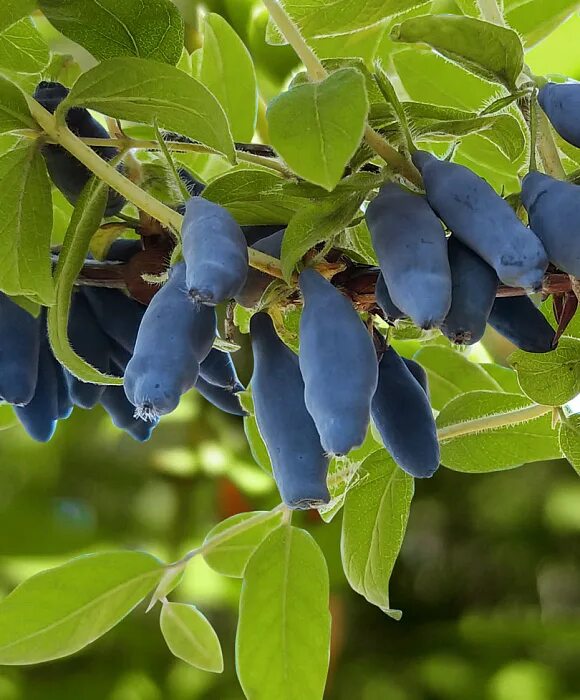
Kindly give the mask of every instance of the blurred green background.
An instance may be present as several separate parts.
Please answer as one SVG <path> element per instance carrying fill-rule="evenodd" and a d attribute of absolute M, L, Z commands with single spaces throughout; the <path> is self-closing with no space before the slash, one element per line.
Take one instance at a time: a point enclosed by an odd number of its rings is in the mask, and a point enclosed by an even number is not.
<path fill-rule="evenodd" d="M 405 613 L 397 624 L 349 590 L 341 571 L 339 549 L 340 518 L 324 526 L 316 516 L 298 515 L 295 522 L 308 527 L 325 551 L 331 574 L 333 625 L 332 656 L 327 698 L 336 700 L 580 700 L 580 482 L 570 466 L 563 462 L 534 464 L 515 471 L 479 476 L 442 471 L 431 481 L 418 483 L 405 543 L 392 580 L 391 601 Z M 171 561 L 200 543 L 214 524 L 239 511 L 274 507 L 278 500 L 271 480 L 252 462 L 240 421 L 220 413 L 197 396 L 188 395 L 176 413 L 163 421 L 150 443 L 140 447 L 111 426 L 103 411 L 75 411 L 48 446 L 37 446 L 16 426 L 0 433 L 0 593 L 4 595 L 27 576 L 83 552 L 138 547 Z M 157 625 L 158 608 L 146 615 L 143 605 L 104 638 L 73 658 L 37 667 L 0 670 L 0 700 L 235 700 L 243 697 L 235 676 L 233 655 L 239 582 L 213 573 L 200 559 L 195 559 L 174 598 L 195 603 L 214 623 L 223 645 L 226 667 L 222 677 L 199 672 L 174 659 L 166 648 Z M 259 68 L 261 89 L 266 101 L 280 89 L 296 62 L 288 49 L 267 47 L 262 39 L 266 20 L 258 2 L 223 0 L 205 4 L 227 17 L 250 47 Z M 580 80 L 580 17 L 574 15 L 548 38 L 528 51 L 528 63 L 535 73 L 563 73 Z M 196 48 L 197 2 L 177 1 L 190 24 L 189 47 Z M 55 33 L 50 35 L 54 50 L 72 54 L 85 66 L 88 57 Z M 494 336 L 487 344 L 496 360 L 504 361 L 510 349 Z M 244 380 L 252 370 L 247 348 L 235 357 Z M 349 42 L 324 39 L 317 49 L 331 55 Z M 453 11 L 453 2 L 436 2 L 439 9 Z"/>

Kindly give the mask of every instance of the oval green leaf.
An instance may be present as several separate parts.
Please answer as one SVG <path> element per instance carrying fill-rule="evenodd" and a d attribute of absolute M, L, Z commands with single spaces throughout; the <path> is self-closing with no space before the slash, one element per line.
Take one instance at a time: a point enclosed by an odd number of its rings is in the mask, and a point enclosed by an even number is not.
<path fill-rule="evenodd" d="M 82 556 L 56 568 L 45 571 L 25 581 L 0 603 L 0 665 L 25 665 L 43 662 L 71 655 L 99 638 L 124 618 L 158 583 L 164 571 L 162 564 L 152 556 L 142 552 L 116 552 Z"/>
<path fill-rule="evenodd" d="M 441 461 L 447 467 L 456 471 L 472 473 L 491 472 L 514 468 L 530 462 L 549 460 L 561 457 L 557 434 L 552 428 L 550 408 L 534 404 L 526 396 L 488 391 L 471 391 L 458 396 L 446 405 L 437 418 L 441 448 Z M 468 421 L 475 421 L 470 426 Z"/>
<path fill-rule="evenodd" d="M 61 113 L 75 106 L 85 106 L 112 117 L 151 124 L 156 121 L 160 127 L 185 135 L 206 145 L 225 155 L 233 162 L 235 158 L 234 146 L 226 116 L 220 104 L 204 85 L 177 68 L 162 63 L 136 58 L 114 58 L 100 64 L 80 77 L 59 109 Z"/>
<path fill-rule="evenodd" d="M 210 531 L 205 539 L 203 556 L 207 564 L 216 571 L 224 575 L 239 578 L 243 577 L 245 569 L 249 560 L 262 541 L 275 529 L 280 526 L 282 519 L 282 512 L 275 512 L 263 511 L 259 512 L 249 512 L 237 514 L 221 522 Z M 217 539 L 216 544 L 211 542 Z"/>
<path fill-rule="evenodd" d="M 344 169 L 362 140 L 369 108 L 363 75 L 356 69 L 346 68 L 337 71 L 321 82 L 296 86 L 273 100 L 268 107 L 267 115 L 272 145 L 296 174 L 329 190 L 333 189 L 341 179 Z"/>
<path fill-rule="evenodd" d="M 255 552 L 246 568 L 240 601 L 240 614 L 236 640 L 236 661 L 238 676 L 246 696 L 250 700 L 322 700 L 329 662 L 330 628 L 328 571 L 322 552 L 308 532 L 294 527 L 281 527 L 271 533 Z"/>
<path fill-rule="evenodd" d="M 560 423 L 559 437 L 561 450 L 566 458 L 580 475 L 580 414 L 576 414 L 568 417 Z"/>
<path fill-rule="evenodd" d="M 458 65 L 490 81 L 500 82 L 509 88 L 514 88 L 523 68 L 524 62 L 524 50 L 517 33 L 510 29 L 470 17 L 450 15 L 428 15 L 409 19 L 394 27 L 391 34 L 393 40 L 408 43 L 421 43 L 426 44 Z"/>
<path fill-rule="evenodd" d="M 0 77 L 0 133 L 6 133 L 14 130 L 23 129 L 37 129 L 37 124 L 30 114 L 25 97 L 18 87 L 4 78 Z"/>
<path fill-rule="evenodd" d="M 184 23 L 176 6 L 169 0 L 147 0 L 146 6 L 141 0 L 68 0 L 38 0 L 44 14 L 57 30 L 86 49 L 100 61 L 120 56 L 132 56 L 151 59 L 175 65 L 180 58 L 184 40 Z"/>
<path fill-rule="evenodd" d="M 208 620 L 195 606 L 178 603 L 164 603 L 161 612 L 160 625 L 163 636 L 171 652 L 178 658 L 195 667 L 205 671 L 219 673 L 223 672 L 223 656 L 218 636 Z"/>
<path fill-rule="evenodd" d="M 0 35 L 0 67 L 5 70 L 28 74 L 36 74 L 48 65 L 50 57 L 48 44 L 27 16 L 3 31 Z"/>
<path fill-rule="evenodd" d="M 343 569 L 351 587 L 369 601 L 394 618 L 400 619 L 400 612 L 391 609 L 389 601 L 389 581 L 404 538 L 414 491 L 414 479 L 397 466 L 385 449 L 370 455 L 360 466 L 357 483 L 347 492 L 344 504 L 341 541 L 341 553 Z"/>
<path fill-rule="evenodd" d="M 29 15 L 33 12 L 36 7 L 36 0 L 2 0 L 0 7 L 0 32 L 12 25 L 20 19 Z"/>

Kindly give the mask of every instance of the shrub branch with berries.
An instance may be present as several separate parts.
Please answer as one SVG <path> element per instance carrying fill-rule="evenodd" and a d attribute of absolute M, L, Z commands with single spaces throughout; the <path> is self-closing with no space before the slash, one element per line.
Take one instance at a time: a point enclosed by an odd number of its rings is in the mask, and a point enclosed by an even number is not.
<path fill-rule="evenodd" d="M 221 15 L 205 16 L 203 47 L 192 56 L 184 48 L 184 22 L 170 0 L 155 0 L 140 19 L 151 26 L 147 38 L 122 3 L 104 2 L 104 15 L 86 0 L 72 0 L 67 16 L 54 0 L 39 0 L 44 19 L 93 54 L 95 67 L 71 77 L 56 56 L 40 51 L 35 68 L 0 69 L 0 195 L 2 263 L 0 269 L 0 395 L 32 438 L 45 443 L 72 411 L 102 405 L 116 427 L 143 442 L 192 389 L 243 424 L 253 453 L 275 481 L 282 503 L 271 511 L 251 513 L 219 524 L 200 547 L 169 564 L 143 552 L 102 553 L 81 557 L 26 581 L 0 604 L 0 664 L 33 664 L 72 654 L 107 632 L 147 596 L 161 605 L 161 629 L 173 654 L 206 671 L 223 670 L 221 646 L 209 622 L 196 608 L 167 600 L 190 561 L 200 555 L 219 572 L 243 579 L 236 647 L 237 672 L 246 697 L 315 700 L 323 696 L 329 656 L 328 574 L 322 553 L 308 532 L 291 525 L 293 510 L 316 509 L 327 522 L 343 511 L 341 551 L 345 575 L 354 590 L 396 619 L 388 594 L 389 579 L 403 539 L 416 480 L 435 476 L 440 465 L 461 472 L 491 472 L 564 456 L 580 471 L 580 420 L 566 407 L 580 392 L 580 83 L 534 76 L 525 64 L 522 38 L 494 0 L 465 3 L 465 14 L 428 14 L 429 2 L 396 2 L 396 13 L 356 0 L 265 0 L 270 44 L 290 44 L 302 63 L 282 93 L 269 96 L 266 114 L 259 114 L 256 74 L 247 48 Z M 419 55 L 427 72 L 441 65 L 482 84 L 488 96 L 471 111 L 415 99 L 404 63 Z M 351 34 L 374 26 L 387 28 L 390 48 L 384 55 L 318 58 L 317 39 Z M 508 368 L 479 360 L 468 348 L 480 343 L 489 326 L 516 346 Z M 255 370 L 247 388 L 235 369 L 238 333 L 250 335 Z M 28 3 L 9 3 L 0 12 L 0 31 L 24 22 L 32 33 Z M 126 46 L 113 32 L 122 20 L 132 40 Z M 228 562 L 226 551 L 243 544 L 244 558 Z M 50 234 L 64 215 L 63 237 Z M 300 675 L 296 692 L 287 680 Z M 103 22 L 99 36 L 89 28 Z"/>

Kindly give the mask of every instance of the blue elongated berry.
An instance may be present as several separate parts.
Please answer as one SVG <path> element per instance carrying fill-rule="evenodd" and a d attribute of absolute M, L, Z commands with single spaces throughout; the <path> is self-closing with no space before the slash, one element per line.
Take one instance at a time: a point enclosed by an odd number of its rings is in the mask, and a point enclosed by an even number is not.
<path fill-rule="evenodd" d="M 84 287 L 83 293 L 87 299 L 94 315 L 105 333 L 128 352 L 132 353 L 134 348 L 140 325 L 146 310 L 145 306 L 127 296 L 122 291 L 113 289 L 92 287 Z"/>
<path fill-rule="evenodd" d="M 273 280 L 273 278 L 265 273 L 251 267 L 248 272 L 247 278 L 242 290 L 236 295 L 235 299 L 237 303 L 247 308 L 252 308 L 256 306 L 262 297 L 264 293 Z M 270 235 L 255 242 L 251 247 L 254 249 L 278 259 L 280 258 L 283 238 L 285 229 L 281 229 Z"/>
<path fill-rule="evenodd" d="M 422 388 L 427 396 L 429 398 L 429 387 L 428 376 L 426 370 L 417 362 L 411 359 L 405 358 L 401 358 L 407 368 Z"/>
<path fill-rule="evenodd" d="M 125 370 L 125 393 L 141 417 L 158 416 L 172 412 L 177 406 L 182 395 L 194 386 L 199 374 L 199 365 L 210 351 L 216 332 L 216 318 L 214 309 L 193 302 L 186 292 L 185 281 L 185 263 L 180 263 L 171 270 L 168 281 L 154 297 L 143 318 L 136 341 L 134 353 Z"/>
<path fill-rule="evenodd" d="M 344 455 L 364 441 L 369 423 L 370 405 L 378 380 L 377 358 L 371 337 L 350 302 L 329 282 L 311 267 L 300 274 L 299 283 L 304 299 L 304 308 L 300 323 L 300 350 L 299 361 L 305 385 L 305 402 L 319 432 L 324 449 L 331 454 Z"/>
<path fill-rule="evenodd" d="M 59 406 L 57 367 L 50 348 L 45 332 L 40 330 L 40 344 L 38 366 L 38 376 L 34 396 L 25 406 L 15 406 L 15 412 L 18 419 L 30 437 L 39 442 L 48 442 L 55 432 L 60 411 Z"/>
<path fill-rule="evenodd" d="M 40 319 L 35 318 L 5 295 L 0 292 L 0 397 L 8 403 L 16 405 L 24 405 L 30 402 L 35 392 L 38 373 L 40 338 Z"/>
<path fill-rule="evenodd" d="M 452 277 L 452 302 L 451 307 L 441 327 L 443 333 L 452 343 L 470 345 L 476 343 L 483 337 L 488 319 L 497 293 L 498 279 L 495 270 L 474 252 L 453 235 L 449 242 L 449 259 Z"/>
<path fill-rule="evenodd" d="M 53 358 L 57 388 L 57 418 L 60 420 L 65 420 L 72 414 L 74 407 L 72 396 L 68 383 L 67 374 L 64 369 L 57 360 Z"/>
<path fill-rule="evenodd" d="M 447 243 L 443 227 L 424 197 L 415 194 L 393 183 L 388 183 L 381 188 L 378 195 L 370 204 L 366 213 L 366 220 L 388 291 L 394 305 L 411 318 L 418 327 L 425 329 L 439 326 L 449 310 L 451 303 L 451 276 L 447 252 Z"/>
<path fill-rule="evenodd" d="M 510 341 L 520 349 L 532 353 L 547 353 L 554 349 L 555 337 L 555 331 L 529 297 L 525 296 L 497 298 L 493 306 L 488 322 L 497 332 Z"/>
<path fill-rule="evenodd" d="M 183 168 L 178 168 L 178 174 L 180 178 L 185 185 L 191 197 L 200 196 L 205 189 L 205 185 L 194 177 L 187 169 Z"/>
<path fill-rule="evenodd" d="M 141 418 L 135 416 L 135 408 L 128 400 L 122 387 L 118 386 L 107 386 L 101 398 L 101 404 L 110 417 L 114 425 L 118 428 L 126 432 L 137 441 L 142 442 L 149 440 L 155 427 L 158 425 L 158 418 L 152 418 L 147 421 Z"/>
<path fill-rule="evenodd" d="M 200 394 L 208 401 L 223 412 L 238 416 L 246 416 L 247 412 L 242 407 L 238 396 L 230 390 L 211 383 L 207 381 L 200 375 L 196 382 L 195 387 Z"/>
<path fill-rule="evenodd" d="M 260 225 L 249 225 L 241 226 L 248 246 L 253 247 L 260 241 L 271 236 L 281 230 L 285 230 L 285 224 L 264 224 Z"/>
<path fill-rule="evenodd" d="M 580 148 L 580 125 L 578 116 L 580 112 L 580 83 L 576 82 L 558 84 L 549 82 L 540 89 L 537 99 L 552 125 L 561 137 L 569 143 Z"/>
<path fill-rule="evenodd" d="M 495 193 L 487 182 L 464 166 L 454 163 L 442 161 L 428 153 L 417 150 L 413 155 L 413 161 L 422 174 L 427 198 L 434 211 L 457 237 L 491 266 L 506 285 L 534 290 L 540 290 L 548 263 L 548 257 L 539 238 L 520 221 L 508 203 Z"/>
<path fill-rule="evenodd" d="M 287 506 L 294 509 L 308 509 L 328 502 L 330 498 L 326 483 L 326 478 L 329 461 L 320 443 L 320 438 L 313 420 L 305 405 L 304 394 L 304 383 L 296 356 L 279 338 L 268 315 L 263 312 L 252 316 L 250 328 L 254 360 L 254 370 L 251 383 L 256 420 L 271 459 L 274 475 L 281 497 Z"/>
<path fill-rule="evenodd" d="M 82 191 L 92 174 L 85 166 L 66 150 L 56 144 L 47 144 L 41 148 L 51 180 L 71 204 L 75 205 Z M 97 122 L 85 108 L 74 107 L 67 113 L 66 120 L 67 126 L 75 135 L 86 138 L 110 138 L 107 130 Z M 68 94 L 68 89 L 59 83 L 49 82 L 40 82 L 34 93 L 34 98 L 50 112 L 54 112 L 58 106 Z M 114 190 L 110 190 L 105 216 L 112 216 L 118 213 L 123 207 L 126 200 Z M 104 160 L 109 161 L 117 155 L 116 148 L 99 146 L 92 149 Z"/>
<path fill-rule="evenodd" d="M 394 303 L 389 293 L 382 273 L 379 273 L 375 288 L 375 297 L 377 303 L 387 318 L 392 321 L 401 319 L 407 317 Z"/>
<path fill-rule="evenodd" d="M 207 382 L 215 386 L 225 389 L 231 393 L 239 392 L 244 390 L 244 386 L 240 382 L 230 353 L 223 352 L 214 347 L 209 353 L 204 361 L 200 364 L 200 377 Z"/>
<path fill-rule="evenodd" d="M 93 367 L 106 374 L 110 372 L 111 342 L 109 338 L 100 326 L 92 311 L 90 304 L 82 292 L 76 292 L 72 300 L 68 325 L 69 340 L 74 351 Z M 104 386 L 84 382 L 67 372 L 66 377 L 72 400 L 75 405 L 88 409 L 92 408 L 97 405 L 104 391 Z"/>
<path fill-rule="evenodd" d="M 420 478 L 432 477 L 439 465 L 440 453 L 436 427 L 427 395 L 423 387 L 417 380 L 406 364 L 391 346 L 385 352 L 379 364 L 379 380 L 377 389 L 372 402 L 372 418 L 385 447 L 399 466 L 413 477 Z"/>
<path fill-rule="evenodd" d="M 571 183 L 564 182 L 538 172 L 530 172 L 524 179 L 522 185 L 522 201 L 529 214 L 530 225 L 545 247 L 551 262 L 563 271 L 575 277 L 580 277 L 580 187 Z"/>
<path fill-rule="evenodd" d="M 137 254 L 143 250 L 143 246 L 141 240 L 131 239 L 121 239 L 114 240 L 107 251 L 106 260 L 118 262 L 128 262 Z"/>
<path fill-rule="evenodd" d="M 200 197 L 194 197 L 188 201 L 182 230 L 183 256 L 187 267 L 186 278 L 187 289 L 191 297 L 196 301 L 213 306 L 236 296 L 244 286 L 248 272 L 248 254 L 246 240 L 240 227 L 228 211 L 221 206 Z"/>

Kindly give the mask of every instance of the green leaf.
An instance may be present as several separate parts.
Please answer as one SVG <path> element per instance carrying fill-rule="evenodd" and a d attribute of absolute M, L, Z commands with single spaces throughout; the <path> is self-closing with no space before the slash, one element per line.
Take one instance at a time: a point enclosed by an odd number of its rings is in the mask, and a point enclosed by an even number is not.
<path fill-rule="evenodd" d="M 510 363 L 517 372 L 519 383 L 522 389 L 529 398 L 538 403 L 551 406 L 561 406 L 576 397 L 580 392 L 580 340 L 565 337 L 560 340 L 557 350 L 543 354 L 529 353 L 519 350 L 510 355 Z"/>
<path fill-rule="evenodd" d="M 205 16 L 203 27 L 203 49 L 199 77 L 200 81 L 207 87 L 218 100 L 226 113 L 234 139 L 241 141 L 252 141 L 257 119 L 258 99 L 256 76 L 251 56 L 241 39 L 225 20 L 218 14 L 210 13 Z"/>
<path fill-rule="evenodd" d="M 456 471 L 472 473 L 491 472 L 514 468 L 529 462 L 548 460 L 561 457 L 557 436 L 551 425 L 551 409 L 537 406 L 521 395 L 484 391 L 472 391 L 458 396 L 445 406 L 437 418 L 437 425 L 440 431 L 441 449 L 441 461 L 447 467 Z M 468 421 L 483 419 L 489 424 L 506 422 L 510 418 L 519 422 L 499 427 L 479 428 L 476 432 L 450 437 L 445 436 L 470 427 L 462 425 Z M 536 415 L 527 421 L 523 419 L 532 415 Z"/>
<path fill-rule="evenodd" d="M 348 227 L 359 211 L 370 190 L 377 186 L 381 180 L 378 176 L 368 173 L 357 173 L 344 179 L 330 195 L 312 203 L 298 211 L 288 225 L 284 236 L 281 254 L 282 270 L 286 279 L 290 278 L 296 264 L 304 254 L 319 242 L 328 240 Z"/>
<path fill-rule="evenodd" d="M 207 564 L 216 571 L 224 575 L 239 578 L 243 577 L 248 561 L 261 543 L 272 531 L 279 527 L 282 521 L 282 512 L 259 511 L 239 513 L 221 522 L 210 531 L 205 539 L 203 556 Z M 219 537 L 219 541 L 213 546 L 211 541 Z"/>
<path fill-rule="evenodd" d="M 3 404 L 5 405 L 0 405 L 0 431 L 8 429 L 18 424 L 18 421 L 12 406 L 7 404 Z"/>
<path fill-rule="evenodd" d="M 478 4 L 478 0 L 455 0 L 457 5 L 464 15 L 475 17 L 480 17 L 480 12 Z"/>
<path fill-rule="evenodd" d="M 0 133 L 4 133 L 20 129 L 37 129 L 36 121 L 31 117 L 26 100 L 21 90 L 12 83 L 4 78 L 0 76 Z"/>
<path fill-rule="evenodd" d="M 242 687 L 248 700 L 322 700 L 328 670 L 330 637 L 329 590 L 328 570 L 322 552 L 308 532 L 297 528 L 286 526 L 273 531 L 255 552 L 246 567 L 240 601 L 240 613 L 236 641 L 236 668 Z"/>
<path fill-rule="evenodd" d="M 339 235 L 335 243 L 336 247 L 347 251 L 351 258 L 364 264 L 378 265 L 378 259 L 374 250 L 368 228 L 365 222 L 361 221 L 355 226 L 347 228 L 344 232 Z"/>
<path fill-rule="evenodd" d="M 454 15 L 428 15 L 409 19 L 393 28 L 391 38 L 395 41 L 426 44 L 458 65 L 490 81 L 500 82 L 509 88 L 514 88 L 524 65 L 524 54 L 521 42 L 516 32 L 500 26 L 469 17 Z"/>
<path fill-rule="evenodd" d="M 217 673 L 223 673 L 223 656 L 218 636 L 208 620 L 195 606 L 179 603 L 165 602 L 162 608 L 160 620 L 160 625 L 163 636 L 171 652 L 178 658 L 193 666 L 202 670 Z"/>
<path fill-rule="evenodd" d="M 0 603 L 0 665 L 22 665 L 38 663 L 68 656 L 78 651 L 102 636 L 125 617 L 158 583 L 164 570 L 160 562 L 149 554 L 138 552 L 119 552 L 88 555 L 74 559 L 66 564 L 43 572 L 25 581 Z"/>
<path fill-rule="evenodd" d="M 74 284 L 84 264 L 92 236 L 98 230 L 103 218 L 108 196 L 108 188 L 104 183 L 93 178 L 86 185 L 74 209 L 64 240 L 55 273 L 56 303 L 48 310 L 48 330 L 50 342 L 55 358 L 76 377 L 87 382 L 109 385 L 122 385 L 122 378 L 105 375 L 89 364 L 73 350 L 68 338 L 68 321 Z"/>
<path fill-rule="evenodd" d="M 304 200 L 285 193 L 283 188 L 285 181 L 274 173 L 256 169 L 235 169 L 211 181 L 203 192 L 204 197 L 227 208 L 240 225 L 254 225 L 278 223 L 283 225 L 288 223 L 298 208 L 304 204 Z"/>
<path fill-rule="evenodd" d="M 48 65 L 50 57 L 48 45 L 29 18 L 24 18 L 3 31 L 0 35 L 0 69 L 21 73 L 36 74 Z"/>
<path fill-rule="evenodd" d="M 51 273 L 50 254 L 50 239 L 52 227 L 52 204 L 50 184 L 43 159 L 35 142 L 26 142 L 0 156 L 0 210 L 2 214 L 0 225 L 0 245 L 3 251 L 2 265 L 0 269 L 0 289 L 10 295 L 21 295 L 33 297 L 47 306 L 54 302 L 54 291 Z"/>
<path fill-rule="evenodd" d="M 0 7 L 0 31 L 2 31 L 24 17 L 26 17 L 32 13 L 36 7 L 36 0 L 2 0 Z"/>
<path fill-rule="evenodd" d="M 389 582 L 405 533 L 414 491 L 414 479 L 400 469 L 385 450 L 379 450 L 366 459 L 360 467 L 360 479 L 347 493 L 344 505 L 341 542 L 341 552 L 343 569 L 351 587 L 390 616 L 400 619 L 400 612 L 391 609 L 389 599 Z"/>
<path fill-rule="evenodd" d="M 337 71 L 321 82 L 297 86 L 275 98 L 269 105 L 267 113 L 271 141 L 274 148 L 298 175 L 329 190 L 333 189 L 341 179 L 345 167 L 356 151 L 363 137 L 369 107 L 363 75 L 355 69 L 347 68 Z"/>
<path fill-rule="evenodd" d="M 69 0 L 39 0 L 39 5 L 47 19 L 63 34 L 86 49 L 96 58 L 101 61 L 120 56 L 132 56 L 151 59 L 175 65 L 180 57 L 184 40 L 184 23 L 179 12 L 170 0 L 147 0 L 146 6 L 142 0 Z"/>
<path fill-rule="evenodd" d="M 302 35 L 306 37 L 321 37 L 352 33 L 382 22 L 390 17 L 394 17 L 411 9 L 429 4 L 429 0 L 372 0 L 365 2 L 358 0 L 335 0 L 330 3 L 326 0 L 282 0 L 282 5 L 298 26 Z M 269 42 L 284 43 L 278 36 L 270 31 L 267 37 Z"/>
<path fill-rule="evenodd" d="M 440 410 L 455 397 L 466 392 L 478 390 L 485 390 L 496 391 L 500 388 L 497 382 L 479 365 L 472 362 L 462 353 L 443 346 L 428 346 L 422 348 L 414 355 L 414 359 L 424 367 L 428 374 L 431 402 L 435 409 Z"/>
<path fill-rule="evenodd" d="M 507 23 L 523 37 L 526 47 L 530 48 L 544 39 L 569 18 L 580 6 L 579 0 L 536 0 L 505 0 L 505 14 Z"/>
<path fill-rule="evenodd" d="M 560 447 L 562 452 L 566 458 L 580 475 L 580 414 L 576 414 L 568 417 L 560 423 L 559 435 Z"/>
<path fill-rule="evenodd" d="M 235 156 L 233 141 L 224 111 L 216 99 L 201 83 L 175 67 L 160 63 L 137 58 L 114 58 L 98 65 L 81 76 L 59 108 L 56 114 L 62 114 L 74 106 L 84 106 L 112 117 L 151 124 L 156 120 L 160 127 L 185 135 L 217 150 L 234 162 Z"/>
<path fill-rule="evenodd" d="M 248 414 L 244 419 L 244 430 L 250 451 L 255 461 L 267 474 L 272 475 L 272 467 L 271 462 L 267 448 L 261 435 L 255 417 L 255 412 L 250 388 L 239 394 L 241 404 Z M 244 332 L 249 333 L 249 319 L 253 313 L 248 311 L 248 325 Z M 239 307 L 242 311 L 246 311 L 243 307 Z"/>
<path fill-rule="evenodd" d="M 517 373 L 511 368 L 496 364 L 490 363 L 484 363 L 480 365 L 497 383 L 504 392 L 515 394 L 519 394 L 523 393 L 517 379 Z"/>

